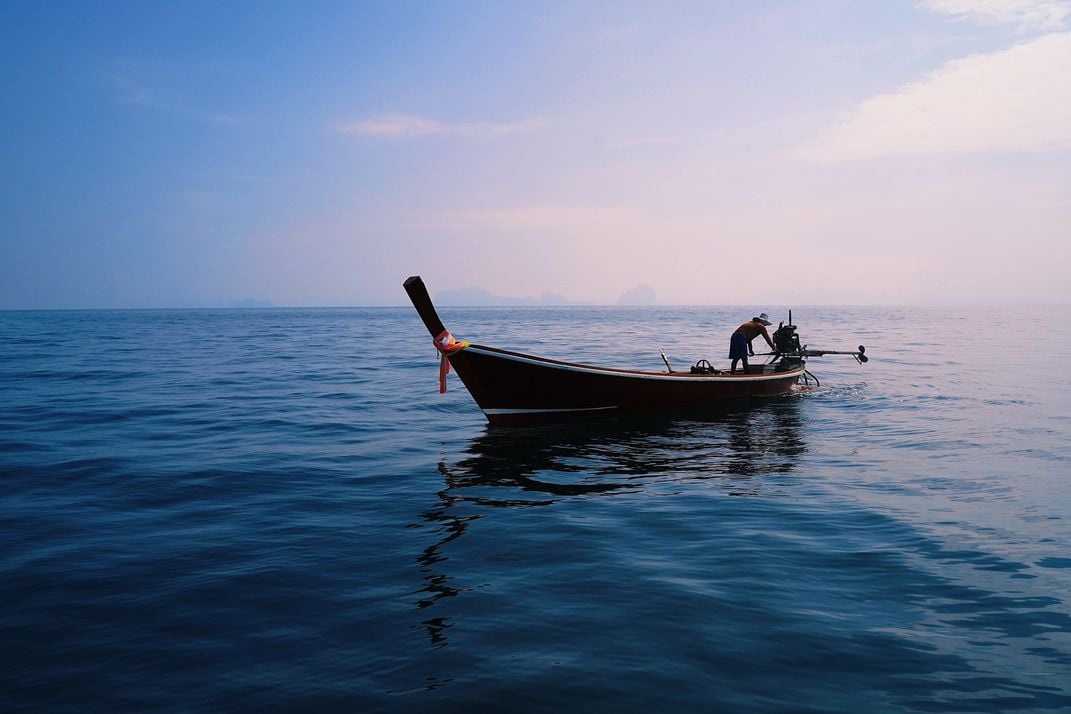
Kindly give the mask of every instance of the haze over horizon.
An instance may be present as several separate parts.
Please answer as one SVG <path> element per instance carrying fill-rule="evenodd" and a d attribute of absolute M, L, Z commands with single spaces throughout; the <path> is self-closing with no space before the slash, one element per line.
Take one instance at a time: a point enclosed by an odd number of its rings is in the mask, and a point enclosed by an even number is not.
<path fill-rule="evenodd" d="M 260 3 L 40 3 L 12 0 L 0 6 L 0 37 L 5 105 L 0 124 L 0 309 L 197 306 L 266 303 L 283 306 L 408 304 L 400 283 L 409 275 L 422 274 L 432 293 L 472 288 L 513 299 L 551 294 L 576 303 L 611 304 L 643 284 L 662 305 L 1068 304 L 1071 239 L 1071 0 L 928 0 L 882 3 L 815 0 L 718 4 L 590 2 L 264 5 Z"/>

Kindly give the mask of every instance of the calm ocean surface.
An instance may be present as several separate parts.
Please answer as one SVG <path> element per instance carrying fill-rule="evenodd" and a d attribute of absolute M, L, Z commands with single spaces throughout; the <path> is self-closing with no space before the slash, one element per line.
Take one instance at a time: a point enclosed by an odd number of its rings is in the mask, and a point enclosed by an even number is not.
<path fill-rule="evenodd" d="M 868 348 L 869 364 L 834 356 L 809 361 L 822 387 L 759 405 L 685 418 L 615 420 L 541 428 L 491 428 L 454 374 L 447 395 L 437 394 L 437 361 L 429 337 L 412 309 L 0 312 L 0 709 L 5 711 L 682 712 L 1071 712 L 1071 322 L 1036 309 L 795 308 L 803 341 L 816 349 Z M 459 339 L 577 361 L 660 370 L 662 346 L 679 369 L 704 356 L 723 366 L 730 331 L 751 314 L 739 308 L 444 308 L 441 317 Z M 776 323 L 788 311 L 768 308 Z"/>

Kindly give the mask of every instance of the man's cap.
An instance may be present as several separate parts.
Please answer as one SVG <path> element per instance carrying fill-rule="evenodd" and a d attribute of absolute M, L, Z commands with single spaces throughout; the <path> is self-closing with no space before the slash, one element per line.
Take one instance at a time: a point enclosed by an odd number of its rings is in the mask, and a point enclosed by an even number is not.
<path fill-rule="evenodd" d="M 767 312 L 763 312 L 757 316 L 752 318 L 753 320 L 761 323 L 766 326 L 768 326 L 772 324 L 768 317 Z"/>

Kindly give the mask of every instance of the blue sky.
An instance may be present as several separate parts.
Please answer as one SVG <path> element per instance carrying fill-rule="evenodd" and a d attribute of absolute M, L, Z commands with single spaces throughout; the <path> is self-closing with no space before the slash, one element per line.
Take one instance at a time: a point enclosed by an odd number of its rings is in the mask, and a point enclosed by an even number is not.
<path fill-rule="evenodd" d="M 252 298 L 280 305 L 404 305 L 401 280 L 420 272 L 433 291 L 477 286 L 511 297 L 537 296 L 547 289 L 578 301 L 609 303 L 641 283 L 652 286 L 660 304 L 877 304 L 1068 303 L 1066 267 L 1071 264 L 1071 6 L 1068 0 L 983 0 L 622 3 L 618 2 L 282 3 L 45 3 L 10 0 L 0 5 L 3 110 L 0 114 L 0 308 L 205 306 Z"/>

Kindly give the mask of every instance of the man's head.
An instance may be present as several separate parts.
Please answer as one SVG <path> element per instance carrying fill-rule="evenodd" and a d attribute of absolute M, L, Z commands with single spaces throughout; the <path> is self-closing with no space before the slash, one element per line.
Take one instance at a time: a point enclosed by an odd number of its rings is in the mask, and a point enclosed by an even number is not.
<path fill-rule="evenodd" d="M 751 319 L 755 322 L 758 322 L 765 326 L 768 326 L 772 324 L 768 317 L 767 313 L 763 312 L 761 314 Z"/>

